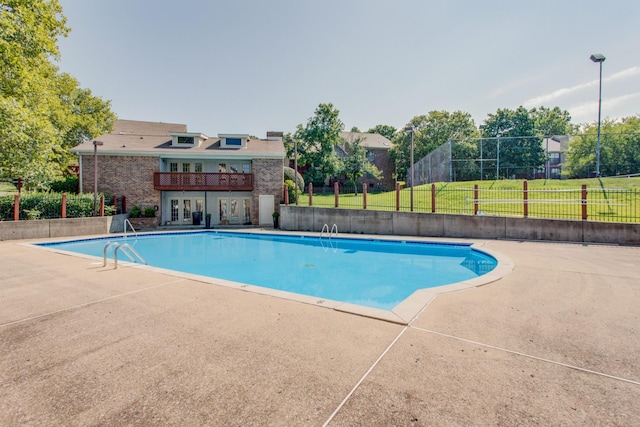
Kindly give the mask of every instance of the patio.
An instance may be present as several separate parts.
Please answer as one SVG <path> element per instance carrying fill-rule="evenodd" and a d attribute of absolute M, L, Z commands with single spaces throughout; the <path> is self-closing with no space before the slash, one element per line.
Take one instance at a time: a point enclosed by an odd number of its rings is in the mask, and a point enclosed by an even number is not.
<path fill-rule="evenodd" d="M 640 247 L 490 240 L 476 241 L 513 259 L 516 268 L 509 275 L 486 286 L 437 296 L 408 327 L 296 302 L 219 286 L 143 268 L 105 268 L 96 260 L 58 254 L 24 245 L 25 241 L 0 242 L 0 425 L 327 425 L 331 426 L 378 425 L 640 425 Z"/>

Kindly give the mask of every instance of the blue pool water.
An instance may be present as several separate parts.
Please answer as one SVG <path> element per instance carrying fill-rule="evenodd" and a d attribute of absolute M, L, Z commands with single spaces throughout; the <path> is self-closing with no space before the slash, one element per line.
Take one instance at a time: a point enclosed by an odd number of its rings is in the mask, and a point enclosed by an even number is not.
<path fill-rule="evenodd" d="M 387 310 L 391 309 L 418 289 L 435 287 L 475 278 L 492 270 L 497 264 L 496 259 L 465 244 L 441 244 L 410 241 L 396 241 L 342 238 L 324 239 L 314 236 L 269 235 L 212 231 L 141 235 L 137 237 L 88 239 L 57 243 L 44 243 L 39 245 L 102 258 L 105 245 L 111 241 L 129 243 L 151 266 L 280 290 Z M 108 253 L 109 258 L 113 258 L 113 248 Z M 119 260 L 127 260 L 123 255 L 119 254 Z"/>

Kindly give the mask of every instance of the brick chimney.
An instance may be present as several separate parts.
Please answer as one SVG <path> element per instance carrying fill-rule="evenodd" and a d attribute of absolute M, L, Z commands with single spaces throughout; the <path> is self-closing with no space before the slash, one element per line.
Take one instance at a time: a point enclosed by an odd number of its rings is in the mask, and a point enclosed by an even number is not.
<path fill-rule="evenodd" d="M 283 140 L 284 134 L 283 132 L 273 131 L 267 131 L 266 138 L 267 140 L 276 141 Z"/>

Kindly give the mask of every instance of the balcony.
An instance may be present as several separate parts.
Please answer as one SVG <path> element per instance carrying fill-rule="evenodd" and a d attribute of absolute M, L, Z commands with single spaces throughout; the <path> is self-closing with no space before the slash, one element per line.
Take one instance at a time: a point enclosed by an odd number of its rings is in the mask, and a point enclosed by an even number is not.
<path fill-rule="evenodd" d="M 166 172 L 154 172 L 154 189 L 164 191 L 253 191 L 253 174 L 237 173 L 188 173 Z"/>

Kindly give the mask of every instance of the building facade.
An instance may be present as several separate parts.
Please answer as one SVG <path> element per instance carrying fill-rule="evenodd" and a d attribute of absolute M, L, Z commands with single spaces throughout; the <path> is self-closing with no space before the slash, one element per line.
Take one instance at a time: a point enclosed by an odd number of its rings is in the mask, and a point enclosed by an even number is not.
<path fill-rule="evenodd" d="M 281 136 L 257 139 L 245 134 L 220 134 L 214 139 L 200 133 L 188 132 L 186 125 L 122 120 L 117 120 L 112 132 L 81 144 L 72 150 L 79 155 L 80 187 L 82 192 L 93 192 L 97 185 L 97 191 L 115 196 L 116 200 L 125 200 L 125 212 L 134 206 L 154 209 L 160 225 L 177 226 L 204 224 L 204 219 L 209 213 L 212 225 L 239 224 L 266 225 L 272 223 L 272 213 L 277 210 L 282 197 L 285 151 Z"/>

